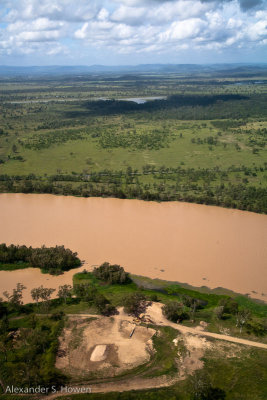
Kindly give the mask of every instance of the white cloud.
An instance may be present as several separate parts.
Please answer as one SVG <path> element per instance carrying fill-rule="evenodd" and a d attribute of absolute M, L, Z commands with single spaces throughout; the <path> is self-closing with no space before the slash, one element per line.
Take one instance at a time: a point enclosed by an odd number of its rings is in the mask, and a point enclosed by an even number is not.
<path fill-rule="evenodd" d="M 267 19 L 266 0 L 228 0 L 94 0 L 44 0 L 1 0 L 0 13 L 4 26 L 0 31 L 0 42 L 1 54 L 34 53 L 46 54 L 51 57 L 57 54 L 66 54 L 70 45 L 72 50 L 77 48 L 77 54 L 82 53 L 84 48 L 92 52 L 96 49 L 104 53 L 110 50 L 114 54 L 163 54 L 195 49 L 218 50 L 230 48 L 245 48 L 251 46 L 265 46 L 267 35 Z"/>
<path fill-rule="evenodd" d="M 191 18 L 186 20 L 177 22 L 173 22 L 170 28 L 166 31 L 161 34 L 160 35 L 160 40 L 163 41 L 183 40 L 185 39 L 194 38 L 206 27 L 207 23 L 207 22 L 202 20 L 198 18 Z"/>
<path fill-rule="evenodd" d="M 253 24 L 252 23 L 249 27 L 248 32 L 248 36 L 251 40 L 256 41 L 260 39 L 264 39 L 266 37 L 267 39 L 267 20 L 261 20 Z"/>

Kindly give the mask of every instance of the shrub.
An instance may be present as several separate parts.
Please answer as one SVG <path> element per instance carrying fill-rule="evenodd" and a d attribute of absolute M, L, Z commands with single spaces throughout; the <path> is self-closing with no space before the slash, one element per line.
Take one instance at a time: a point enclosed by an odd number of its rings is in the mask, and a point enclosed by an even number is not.
<path fill-rule="evenodd" d="M 146 298 L 143 293 L 137 292 L 130 294 L 124 298 L 124 311 L 129 314 L 131 314 L 137 316 L 144 311 L 145 307 L 145 302 Z"/>
<path fill-rule="evenodd" d="M 162 307 L 162 310 L 165 317 L 169 320 L 175 322 L 180 322 L 184 320 L 189 318 L 189 316 L 184 310 L 184 305 L 175 301 L 171 301 Z"/>
<path fill-rule="evenodd" d="M 98 279 L 103 281 L 109 284 L 122 284 L 129 283 L 131 280 L 128 273 L 124 271 L 124 268 L 116 264 L 112 265 L 107 262 L 105 262 L 99 267 L 95 267 L 93 271 L 93 275 Z"/>

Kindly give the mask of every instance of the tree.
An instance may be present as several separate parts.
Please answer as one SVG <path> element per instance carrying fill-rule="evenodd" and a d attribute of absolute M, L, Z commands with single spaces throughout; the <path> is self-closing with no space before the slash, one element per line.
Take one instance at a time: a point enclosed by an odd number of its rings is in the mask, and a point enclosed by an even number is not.
<path fill-rule="evenodd" d="M 15 289 L 13 289 L 13 293 L 11 294 L 10 295 L 7 291 L 3 292 L 4 296 L 7 298 L 8 302 L 12 305 L 17 309 L 22 305 L 22 293 L 25 288 L 26 290 L 26 288 L 23 284 L 19 283 L 17 283 L 17 285 Z"/>
<path fill-rule="evenodd" d="M 0 319 L 6 315 L 7 315 L 7 311 L 8 313 L 6 305 L 3 303 L 3 299 L 1 297 L 0 300 Z"/>
<path fill-rule="evenodd" d="M 224 311 L 224 306 L 219 306 L 215 308 L 214 311 L 215 314 L 218 319 L 223 319 Z"/>
<path fill-rule="evenodd" d="M 72 297 L 72 286 L 66 284 L 62 286 L 59 286 L 59 290 L 57 295 L 60 299 L 64 299 L 65 305 L 67 301 L 67 299 Z"/>
<path fill-rule="evenodd" d="M 13 341 L 12 337 L 9 333 L 9 321 L 7 316 L 5 315 L 0 322 L 0 354 L 1 352 L 4 356 L 5 361 L 7 361 L 8 353 L 11 349 L 12 350 L 13 345 Z"/>
<path fill-rule="evenodd" d="M 43 301 L 42 306 L 43 310 L 46 311 L 48 310 L 50 303 L 51 296 L 52 294 L 56 289 L 52 288 L 44 288 L 42 284 L 41 286 L 32 290 L 31 293 L 34 300 L 37 301 L 40 299 Z"/>
<path fill-rule="evenodd" d="M 104 262 L 103 264 L 98 267 L 95 267 L 93 271 L 93 275 L 98 279 L 104 281 L 109 284 L 120 284 L 129 283 L 131 280 L 128 273 L 126 272 L 125 272 L 124 268 L 116 264 L 112 265 L 107 262 Z"/>
<path fill-rule="evenodd" d="M 238 304 L 235 300 L 230 297 L 228 297 L 220 300 L 219 305 L 223 307 L 223 313 L 230 314 L 236 314 L 238 311 Z"/>
<path fill-rule="evenodd" d="M 33 288 L 31 291 L 31 296 L 33 300 L 37 303 L 37 307 L 38 306 L 40 298 L 41 298 L 42 287 L 37 287 L 39 288 Z"/>
<path fill-rule="evenodd" d="M 251 313 L 250 310 L 246 309 L 241 309 L 236 315 L 236 327 L 239 327 L 240 329 L 240 334 L 242 331 L 243 327 L 251 317 Z"/>
<path fill-rule="evenodd" d="M 164 315 L 167 319 L 177 323 L 180 322 L 185 319 L 188 319 L 189 316 L 188 315 L 185 311 L 184 309 L 184 305 L 181 303 L 176 302 L 178 301 L 171 301 L 163 306 L 162 309 Z"/>
<path fill-rule="evenodd" d="M 145 307 L 145 302 L 146 298 L 143 294 L 139 292 L 135 292 L 135 293 L 130 294 L 124 298 L 124 311 L 129 314 L 131 314 L 137 316 L 144 311 Z"/>
<path fill-rule="evenodd" d="M 86 284 L 76 284 L 73 289 L 76 296 L 84 301 L 89 302 L 93 301 L 97 292 L 96 288 L 89 284 L 84 283 Z"/>

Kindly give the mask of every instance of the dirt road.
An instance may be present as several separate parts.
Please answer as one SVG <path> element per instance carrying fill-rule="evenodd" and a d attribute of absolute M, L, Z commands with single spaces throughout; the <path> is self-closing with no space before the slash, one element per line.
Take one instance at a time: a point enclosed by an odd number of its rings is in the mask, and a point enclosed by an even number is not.
<path fill-rule="evenodd" d="M 262 343 L 248 340 L 231 336 L 204 331 L 202 331 L 196 328 L 186 327 L 186 326 L 174 323 L 168 320 L 163 316 L 161 308 L 164 305 L 160 303 L 154 303 L 146 309 L 146 313 L 150 316 L 152 321 L 157 325 L 162 326 L 169 326 L 179 331 L 184 334 L 190 334 L 202 336 L 209 337 L 234 343 L 249 346 L 255 347 L 267 350 L 267 344 Z M 122 308 L 119 308 L 119 315 L 115 316 L 115 318 L 127 320 L 131 321 L 134 319 L 122 312 Z M 86 314 L 68 314 L 69 316 L 85 318 L 92 317 L 96 317 L 96 315 Z"/>

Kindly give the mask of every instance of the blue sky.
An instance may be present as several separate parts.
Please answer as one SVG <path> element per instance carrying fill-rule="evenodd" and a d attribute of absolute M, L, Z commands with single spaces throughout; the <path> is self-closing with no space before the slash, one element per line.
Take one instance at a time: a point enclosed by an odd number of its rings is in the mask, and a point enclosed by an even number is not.
<path fill-rule="evenodd" d="M 132 65 L 146 63 L 206 63 L 249 62 L 267 62 L 267 0 L 96 0 L 0 0 L 0 65 L 91 65 L 95 64 L 114 65 Z"/>

